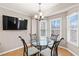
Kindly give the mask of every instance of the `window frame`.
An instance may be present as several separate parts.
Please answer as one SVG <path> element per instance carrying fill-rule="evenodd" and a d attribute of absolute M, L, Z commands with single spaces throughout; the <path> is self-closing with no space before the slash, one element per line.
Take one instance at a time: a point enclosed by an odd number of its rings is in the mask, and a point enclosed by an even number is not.
<path fill-rule="evenodd" d="M 67 16 L 67 42 L 72 44 L 78 47 L 78 26 L 79 18 L 79 14 L 77 12 L 73 12 L 75 13 L 72 13 L 68 15 Z M 70 38 L 70 30 L 73 28 L 70 28 L 70 22 L 69 17 L 75 16 L 73 15 L 78 15 L 78 17 L 77 28 L 74 29 L 77 31 L 77 43 L 73 43 Z"/>
<path fill-rule="evenodd" d="M 62 17 L 57 17 L 59 18 L 50 19 L 50 37 L 51 35 L 51 28 L 52 30 L 51 26 L 51 22 L 55 20 L 60 20 L 60 28 L 55 30 L 60 30 L 60 34 L 59 34 L 61 38 L 62 34 Z"/>

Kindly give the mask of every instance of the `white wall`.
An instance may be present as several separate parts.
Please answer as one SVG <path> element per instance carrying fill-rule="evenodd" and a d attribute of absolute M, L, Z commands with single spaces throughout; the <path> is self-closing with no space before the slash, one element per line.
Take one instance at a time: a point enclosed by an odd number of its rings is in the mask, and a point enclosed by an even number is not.
<path fill-rule="evenodd" d="M 3 52 L 13 49 L 17 48 L 22 46 L 22 43 L 18 37 L 19 35 L 23 37 L 26 41 L 28 44 L 30 41 L 30 36 L 29 38 L 30 28 L 30 19 L 26 16 L 22 14 L 18 13 L 15 12 L 8 9 L 2 8 L 0 6 L 0 53 Z M 28 19 L 28 25 L 27 30 L 2 30 L 3 26 L 2 21 L 2 15 L 6 15 L 20 18 Z"/>

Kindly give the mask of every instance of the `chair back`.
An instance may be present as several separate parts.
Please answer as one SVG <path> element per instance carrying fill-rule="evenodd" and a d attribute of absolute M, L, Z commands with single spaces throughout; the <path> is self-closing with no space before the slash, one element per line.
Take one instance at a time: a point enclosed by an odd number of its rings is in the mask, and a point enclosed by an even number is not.
<path fill-rule="evenodd" d="M 28 48 L 26 43 L 24 39 L 20 36 L 19 37 L 21 40 L 23 44 L 23 50 L 24 48 L 23 55 L 23 56 L 27 55 L 28 57 Z"/>
<path fill-rule="evenodd" d="M 35 34 L 30 34 L 30 37 L 33 42 L 33 40 L 36 41 L 37 39 L 37 35 Z"/>
<path fill-rule="evenodd" d="M 35 34 L 30 34 L 31 42 L 32 45 L 36 47 L 38 47 L 36 46 L 40 43 L 39 42 L 37 38 L 37 35 Z"/>
<path fill-rule="evenodd" d="M 58 41 L 54 41 L 54 43 L 51 49 L 51 57 L 52 55 L 52 50 L 53 52 L 53 56 L 58 56 L 58 47 L 60 43 L 64 38 L 62 38 Z"/>
<path fill-rule="evenodd" d="M 51 35 L 50 39 L 56 41 L 57 41 L 57 39 L 59 35 L 60 34 L 55 35 L 57 34 L 51 34 Z"/>

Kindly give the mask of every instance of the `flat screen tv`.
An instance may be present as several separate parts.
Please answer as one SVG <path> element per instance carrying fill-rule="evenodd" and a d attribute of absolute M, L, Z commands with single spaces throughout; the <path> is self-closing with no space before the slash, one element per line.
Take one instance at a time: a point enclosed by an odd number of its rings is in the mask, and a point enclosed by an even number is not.
<path fill-rule="evenodd" d="M 27 30 L 27 20 L 26 19 L 22 20 L 19 20 L 19 18 L 10 16 L 3 15 L 3 30 Z"/>

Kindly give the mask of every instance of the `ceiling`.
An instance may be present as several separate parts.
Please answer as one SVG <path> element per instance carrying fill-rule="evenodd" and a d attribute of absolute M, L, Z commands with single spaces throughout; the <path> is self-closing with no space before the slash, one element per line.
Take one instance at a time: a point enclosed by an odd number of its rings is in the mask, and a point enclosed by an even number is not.
<path fill-rule="evenodd" d="M 23 14 L 28 16 L 32 16 L 31 17 L 38 13 L 39 6 L 38 3 L 0 3 L 0 7 L 6 8 L 12 10 Z M 41 8 L 42 10 L 42 14 L 43 12 L 44 16 L 48 16 L 51 15 L 56 12 L 60 10 L 67 9 L 67 8 L 73 6 L 71 5 L 75 5 L 75 3 L 42 3 Z"/>

